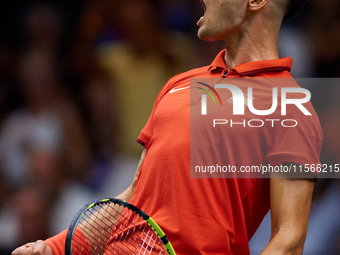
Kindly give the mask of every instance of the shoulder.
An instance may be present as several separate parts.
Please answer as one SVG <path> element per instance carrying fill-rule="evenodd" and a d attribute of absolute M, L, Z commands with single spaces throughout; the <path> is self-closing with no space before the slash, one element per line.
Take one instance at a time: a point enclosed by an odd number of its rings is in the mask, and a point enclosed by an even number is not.
<path fill-rule="evenodd" d="M 168 81 L 163 88 L 163 90 L 167 91 L 172 89 L 173 87 L 178 86 L 179 83 L 186 83 L 189 85 L 191 77 L 192 78 L 208 78 L 212 75 L 211 74 L 209 70 L 209 65 L 201 67 L 192 69 L 178 74 L 169 79 Z"/>

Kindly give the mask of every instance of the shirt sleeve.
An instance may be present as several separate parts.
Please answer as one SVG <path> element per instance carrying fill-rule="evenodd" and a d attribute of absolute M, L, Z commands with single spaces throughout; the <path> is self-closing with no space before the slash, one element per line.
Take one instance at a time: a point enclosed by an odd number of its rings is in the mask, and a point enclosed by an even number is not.
<path fill-rule="evenodd" d="M 153 134 L 154 117 L 156 109 L 159 103 L 167 92 L 174 86 L 175 82 L 176 79 L 179 74 L 170 79 L 164 86 L 158 95 L 154 103 L 154 105 L 150 116 L 146 124 L 139 134 L 137 141 L 139 143 L 146 148 L 148 148 L 151 139 Z"/>
<path fill-rule="evenodd" d="M 319 159 L 321 151 L 322 142 L 324 135 L 320 124 L 319 119 L 310 102 L 308 102 L 305 106 L 312 115 L 310 116 L 304 115 L 299 109 L 292 107 L 285 117 L 285 123 L 281 119 L 281 124 L 276 126 L 269 131 L 267 130 L 266 138 L 267 160 L 268 164 L 273 165 L 279 165 L 287 163 L 291 163 L 301 165 L 310 164 L 321 164 Z"/>
<path fill-rule="evenodd" d="M 66 238 L 68 230 L 67 229 L 63 231 L 55 236 L 52 237 L 44 241 L 51 247 L 53 254 L 54 255 L 64 255 L 65 253 L 65 248 Z"/>

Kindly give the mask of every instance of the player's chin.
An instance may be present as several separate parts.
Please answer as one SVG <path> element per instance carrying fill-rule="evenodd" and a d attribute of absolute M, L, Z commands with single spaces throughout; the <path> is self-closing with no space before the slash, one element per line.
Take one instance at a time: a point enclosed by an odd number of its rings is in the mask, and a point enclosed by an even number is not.
<path fill-rule="evenodd" d="M 213 33 L 209 33 L 209 32 L 201 28 L 198 31 L 197 35 L 200 40 L 207 41 L 216 41 L 220 39 L 217 39 L 215 35 Z"/>

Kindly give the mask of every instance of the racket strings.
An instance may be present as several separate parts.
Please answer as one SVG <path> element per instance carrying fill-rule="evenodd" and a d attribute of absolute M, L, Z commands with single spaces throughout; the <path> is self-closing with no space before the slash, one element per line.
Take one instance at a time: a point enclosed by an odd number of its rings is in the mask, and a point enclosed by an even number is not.
<path fill-rule="evenodd" d="M 136 249 L 139 251 L 135 254 L 152 254 L 152 251 L 155 247 L 158 240 L 158 248 L 161 242 L 156 233 L 152 230 L 150 226 L 143 221 L 143 224 L 138 224 L 138 222 L 141 222 L 141 217 L 133 211 L 128 210 L 125 215 L 123 213 L 121 216 L 127 224 L 120 224 L 119 226 L 121 231 L 123 231 L 123 226 L 126 231 L 126 237 L 130 235 L 129 245 L 133 244 L 134 247 L 140 247 Z M 124 236 L 124 234 L 119 235 L 119 241 L 127 247 L 126 242 L 127 239 Z M 134 226 L 131 228 L 128 226 Z M 118 239 L 116 237 L 115 241 Z M 130 254 L 132 253 L 127 253 Z"/>
<path fill-rule="evenodd" d="M 72 254 L 76 255 L 95 254 L 95 255 L 104 254 L 110 255 L 115 254 L 167 254 L 165 249 L 155 231 L 144 221 L 140 215 L 133 211 L 117 204 L 106 204 L 102 203 L 94 206 L 83 213 L 73 237 Z"/>

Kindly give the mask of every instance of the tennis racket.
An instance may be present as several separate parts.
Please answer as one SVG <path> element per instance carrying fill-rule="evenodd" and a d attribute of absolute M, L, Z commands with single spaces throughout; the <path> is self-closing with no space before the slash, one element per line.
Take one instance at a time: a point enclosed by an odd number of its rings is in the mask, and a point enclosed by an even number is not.
<path fill-rule="evenodd" d="M 142 254 L 165 254 L 174 255 L 175 251 L 162 230 L 153 219 L 136 207 L 128 203 L 118 199 L 112 199 L 102 199 L 94 201 L 84 206 L 75 216 L 72 221 L 67 234 L 65 249 L 65 255 L 85 255 Z"/>

